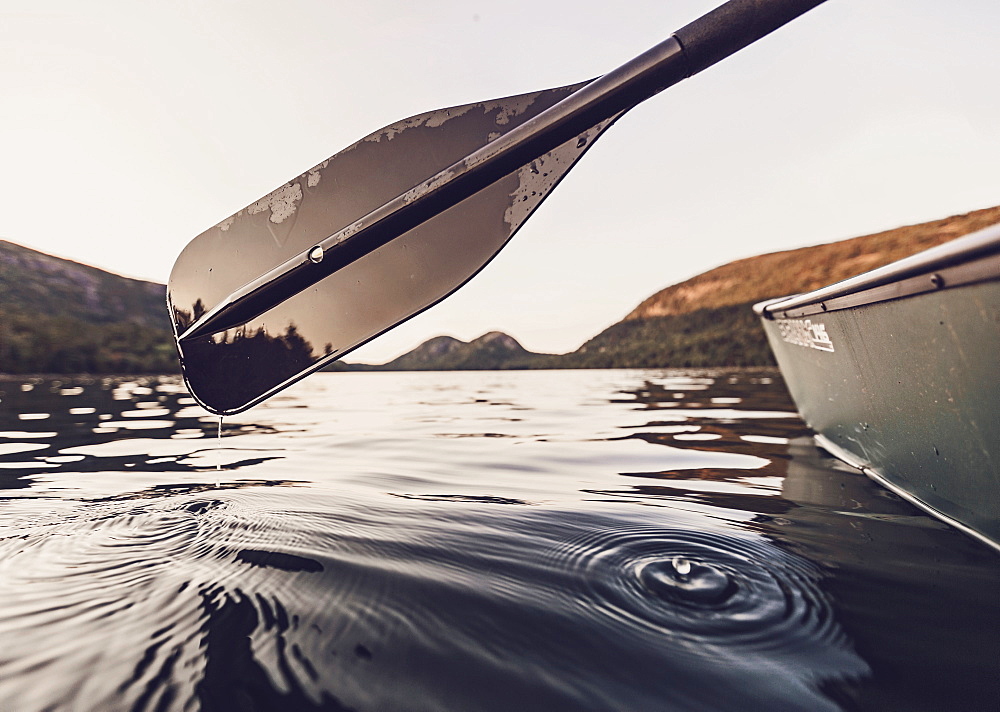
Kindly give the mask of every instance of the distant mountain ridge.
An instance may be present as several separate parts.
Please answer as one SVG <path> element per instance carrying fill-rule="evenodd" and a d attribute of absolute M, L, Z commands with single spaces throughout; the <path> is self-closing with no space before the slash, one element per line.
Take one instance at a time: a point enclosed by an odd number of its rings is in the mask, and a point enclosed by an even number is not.
<path fill-rule="evenodd" d="M 124 277 L 96 268 L 36 251 L 7 241 L 0 240 L 0 373 L 103 373 L 172 372 L 178 370 L 165 304 L 165 285 Z"/>
<path fill-rule="evenodd" d="M 686 367 L 774 365 L 773 357 L 751 306 L 766 299 L 809 291 L 856 275 L 1000 222 L 1000 206 L 826 244 L 761 255 L 731 262 L 664 289 L 646 299 L 620 321 L 601 332 L 563 359 L 566 367 Z"/>
<path fill-rule="evenodd" d="M 575 351 L 564 355 L 533 354 L 518 347 L 505 356 L 504 350 L 487 348 L 491 342 L 503 337 L 516 344 L 513 338 L 493 332 L 467 344 L 450 337 L 437 337 L 383 366 L 365 367 L 389 370 L 448 370 L 456 368 L 639 368 L 773 365 L 774 361 L 751 305 L 766 299 L 811 290 L 854 276 L 993 224 L 1000 223 L 1000 206 L 836 242 L 737 260 L 665 288 L 647 298 L 621 320 L 596 335 Z"/>
<path fill-rule="evenodd" d="M 448 336 L 442 336 L 426 341 L 415 349 L 386 364 L 386 368 L 396 371 L 418 371 L 428 369 L 438 370 L 443 369 L 460 371 L 475 370 L 479 371 L 509 368 L 529 368 L 537 363 L 542 355 L 529 352 L 511 336 L 494 330 L 467 343 Z"/>
<path fill-rule="evenodd" d="M 858 274 L 1000 221 L 1000 206 L 838 242 L 737 260 L 656 292 L 618 322 L 599 333 L 574 352 L 561 355 L 532 353 L 507 334 L 492 331 L 468 343 L 446 336 L 435 337 L 383 366 L 335 362 L 332 370 L 489 370 L 542 368 L 756 366 L 774 362 L 751 306 L 759 300 L 813 289 Z M 0 240 L 0 373 L 176 373 L 178 365 L 165 305 L 165 285 L 128 278 Z"/>
<path fill-rule="evenodd" d="M 383 370 L 406 371 L 433 370 L 503 370 L 541 368 L 549 366 L 551 359 L 559 357 L 548 354 L 541 354 L 528 351 L 514 338 L 501 332 L 493 331 L 467 342 L 448 336 L 440 336 L 427 340 L 415 349 L 385 364 L 377 366 L 347 365 L 343 367 L 359 370 Z"/>

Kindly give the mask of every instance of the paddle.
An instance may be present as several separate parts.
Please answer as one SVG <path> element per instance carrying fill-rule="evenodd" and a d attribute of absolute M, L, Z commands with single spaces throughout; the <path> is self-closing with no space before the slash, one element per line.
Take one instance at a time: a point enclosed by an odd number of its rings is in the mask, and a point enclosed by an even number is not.
<path fill-rule="evenodd" d="M 429 112 L 385 127 L 292 180 L 195 238 L 178 257 L 168 284 L 168 302 L 185 380 L 193 396 L 212 413 L 225 414 L 242 411 L 444 299 L 484 268 L 588 148 L 621 114 L 658 92 L 728 56 L 817 5 L 824 0 L 731 0 L 621 67 L 591 82 Z"/>

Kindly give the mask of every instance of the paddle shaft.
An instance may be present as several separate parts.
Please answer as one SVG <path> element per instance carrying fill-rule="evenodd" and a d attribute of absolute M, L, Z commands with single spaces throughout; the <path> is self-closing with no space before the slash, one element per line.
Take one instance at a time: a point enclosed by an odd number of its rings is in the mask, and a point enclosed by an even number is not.
<path fill-rule="evenodd" d="M 738 51 L 814 7 L 825 0 L 732 0 L 677 31 L 668 39 L 611 72 L 591 82 L 552 107 L 328 237 L 309 250 L 290 259 L 229 295 L 179 335 L 179 340 L 193 339 L 238 327 L 490 185 L 600 123 L 611 120 L 650 97 Z"/>

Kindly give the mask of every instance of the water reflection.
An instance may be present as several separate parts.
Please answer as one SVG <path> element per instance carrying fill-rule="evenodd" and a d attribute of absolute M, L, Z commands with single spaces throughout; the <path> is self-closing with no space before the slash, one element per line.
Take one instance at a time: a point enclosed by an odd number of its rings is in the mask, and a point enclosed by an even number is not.
<path fill-rule="evenodd" d="M 43 473 L 117 472 L 126 469 L 144 472 L 199 472 L 215 466 L 212 456 L 219 454 L 216 436 L 219 419 L 196 407 L 177 377 L 148 377 L 132 380 L 105 378 L 83 378 L 72 381 L 35 379 L 27 382 L 8 380 L 0 382 L 0 465 L 12 477 L 7 486 L 24 486 L 24 478 Z M 251 423 L 223 425 L 225 435 L 255 432 L 273 432 L 273 427 Z M 267 455 L 230 463 L 234 468 L 267 460 Z M 193 447 L 189 440 L 205 439 L 204 447 Z"/>
<path fill-rule="evenodd" d="M 935 522 L 817 449 L 770 371 L 409 374 L 325 374 L 256 410 L 226 419 L 220 448 L 215 436 L 219 420 L 197 407 L 175 379 L 6 381 L 0 399 L 0 495 L 0 698 L 13 709 L 510 710 L 995 709 L 1000 687 L 996 673 L 1000 565 L 991 551 Z"/>
<path fill-rule="evenodd" d="M 295 324 L 289 323 L 281 334 L 269 335 L 262 325 L 253 330 L 240 329 L 186 342 L 184 346 L 185 373 L 192 390 L 204 403 L 208 403 L 217 411 L 226 412 L 244 405 L 261 394 L 269 391 L 278 384 L 311 366 L 318 358 L 332 352 L 332 345 L 327 344 L 323 354 L 316 354 L 313 345 L 300 334 Z"/>
<path fill-rule="evenodd" d="M 930 710 L 958 707 L 987 710 L 1000 706 L 1000 642 L 980 630 L 1000 628 L 1000 611 L 991 592 L 1000 580 L 1000 569 L 988 550 L 927 515 L 816 447 L 802 422 L 763 418 L 698 420 L 697 432 L 713 433 L 712 439 L 684 443 L 699 450 L 750 453 L 766 458 L 769 464 L 757 470 L 707 469 L 621 474 L 666 482 L 662 485 L 640 484 L 594 493 L 662 506 L 694 506 L 703 511 L 739 511 L 754 514 L 746 525 L 807 560 L 822 562 L 823 589 L 833 597 L 839 623 L 872 668 L 869 675 L 823 687 L 831 697 L 848 708 Z M 654 419 L 629 437 L 675 447 L 692 426 L 665 425 Z M 778 389 L 757 396 L 745 393 L 749 378 L 741 382 L 728 377 L 724 386 L 744 402 L 781 410 L 784 394 Z M 671 388 L 649 385 L 635 391 L 635 400 L 652 410 L 673 406 Z M 704 490 L 695 479 L 731 485 L 724 489 Z M 758 483 L 761 474 L 771 478 L 764 492 Z M 702 398 L 694 410 L 702 412 L 711 407 Z M 706 386 L 713 391 L 721 385 L 718 380 Z"/>

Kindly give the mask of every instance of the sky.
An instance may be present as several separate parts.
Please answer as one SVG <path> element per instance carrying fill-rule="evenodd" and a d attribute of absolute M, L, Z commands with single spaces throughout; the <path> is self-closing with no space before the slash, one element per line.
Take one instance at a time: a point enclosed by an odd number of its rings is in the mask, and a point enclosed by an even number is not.
<path fill-rule="evenodd" d="M 573 83 L 611 71 L 718 4 L 715 0 L 553 1 L 541 0 L 319 1 L 191 0 L 166 3 L 105 0 L 0 1 L 0 238 L 129 276 L 165 282 L 182 247 L 204 230 L 376 129 L 416 113 Z M 355 352 L 347 360 L 385 361 L 440 333 L 468 340 L 491 330 L 506 331 L 534 352 L 569 352 L 664 287 L 737 258 L 837 240 L 1000 204 L 1000 60 L 1000 5 L 993 0 L 942 3 L 929 0 L 831 0 L 751 47 L 633 109 L 607 132 L 487 269 L 449 299 Z"/>

